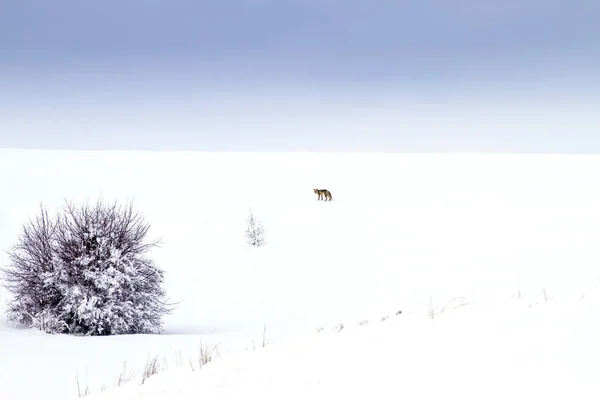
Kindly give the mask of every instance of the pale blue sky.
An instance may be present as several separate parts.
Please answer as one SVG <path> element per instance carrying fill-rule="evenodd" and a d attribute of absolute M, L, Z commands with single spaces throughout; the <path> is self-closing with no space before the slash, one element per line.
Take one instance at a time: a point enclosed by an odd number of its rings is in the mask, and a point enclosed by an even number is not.
<path fill-rule="evenodd" d="M 204 1 L 162 0 L 53 0 L 3 0 L 0 9 L 0 147 L 42 148 L 349 151 L 511 151 L 600 152 L 599 119 L 595 110 L 600 103 L 600 2 L 589 0 L 424 0 L 420 1 L 234 0 Z"/>

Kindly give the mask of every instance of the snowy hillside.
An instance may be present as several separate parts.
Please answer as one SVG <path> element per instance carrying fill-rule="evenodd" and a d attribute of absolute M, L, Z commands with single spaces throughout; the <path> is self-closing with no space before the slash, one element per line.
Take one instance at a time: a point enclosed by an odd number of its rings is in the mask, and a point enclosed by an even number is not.
<path fill-rule="evenodd" d="M 149 357 L 160 355 L 170 359 L 170 368 L 139 387 L 138 383 L 102 394 L 103 399 L 131 398 L 150 392 L 152 399 L 223 398 L 238 398 L 242 395 L 331 397 L 363 391 L 382 397 L 438 398 L 445 393 L 504 398 L 570 397 L 587 398 L 600 393 L 590 374 L 599 351 L 597 287 L 600 261 L 600 156 L 371 154 L 67 152 L 1 150 L 2 194 L 0 198 L 0 250 L 7 250 L 15 241 L 22 223 L 36 214 L 40 200 L 53 209 L 68 199 L 133 199 L 152 225 L 150 235 L 163 237 L 164 245 L 153 254 L 166 273 L 166 290 L 179 307 L 165 319 L 165 334 L 98 338 L 51 336 L 14 327 L 3 318 L 0 322 L 0 399 L 64 399 L 77 395 L 76 376 L 93 392 L 111 388 L 124 369 L 138 375 Z M 220 344 L 222 356 L 200 371 L 176 367 L 176 358 L 196 358 L 199 344 Z M 255 248 L 245 243 L 244 234 L 249 207 L 266 228 L 267 245 Z M 468 304 L 429 320 L 428 312 L 456 299 Z M 313 187 L 331 190 L 333 202 L 318 202 Z M 243 351 L 260 345 L 265 325 L 267 337 L 276 343 L 258 351 Z M 0 314 L 4 309 L 8 294 L 0 288 Z M 330 330 L 341 321 L 345 327 L 339 334 Z M 6 253 L 1 252 L 0 264 L 7 264 Z"/>
<path fill-rule="evenodd" d="M 133 383 L 103 394 L 90 396 L 90 400 L 145 400 L 239 399 L 243 398 L 280 399 L 330 399 L 334 398 L 421 399 L 563 399 L 567 398 L 596 399 L 600 391 L 596 367 L 600 354 L 598 304 L 579 303 L 564 307 L 541 305 L 532 310 L 519 304 L 502 308 L 462 308 L 431 320 L 414 316 L 400 316 L 362 326 L 346 328 L 339 333 L 325 332 L 273 345 L 259 351 L 224 356 L 195 372 L 186 367 L 176 368 L 153 376 L 143 385 Z"/>

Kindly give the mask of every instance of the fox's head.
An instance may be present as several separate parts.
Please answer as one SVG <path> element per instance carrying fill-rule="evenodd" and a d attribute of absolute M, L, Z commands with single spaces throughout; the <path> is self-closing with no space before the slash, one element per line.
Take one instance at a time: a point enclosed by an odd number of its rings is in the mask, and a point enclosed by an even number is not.
<path fill-rule="evenodd" d="M 318 189 L 313 189 L 314 193 L 318 193 Z"/>

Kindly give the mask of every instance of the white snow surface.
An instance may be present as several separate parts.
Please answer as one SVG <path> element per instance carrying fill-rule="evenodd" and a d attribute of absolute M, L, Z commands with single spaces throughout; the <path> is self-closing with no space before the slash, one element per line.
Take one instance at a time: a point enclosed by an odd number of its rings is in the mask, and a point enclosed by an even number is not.
<path fill-rule="evenodd" d="M 40 201 L 53 210 L 68 200 L 133 199 L 152 225 L 151 234 L 165 241 L 152 255 L 166 273 L 166 289 L 178 308 L 164 320 L 165 334 L 88 337 L 50 335 L 14 326 L 3 317 L 0 321 L 0 399 L 77 399 L 76 379 L 92 392 L 90 399 L 149 399 L 328 398 L 346 396 L 389 398 L 533 399 L 599 398 L 600 323 L 598 283 L 600 276 L 600 155 L 242 153 L 77 152 L 0 150 L 2 193 L 0 200 L 0 250 L 7 250 L 15 241 L 23 222 L 37 213 Z M 266 228 L 266 245 L 258 247 L 247 245 L 244 235 L 249 208 Z M 198 371 L 186 365 L 197 358 L 199 345 L 220 346 L 222 355 Z M 167 358 L 168 368 L 141 384 L 141 373 L 149 356 Z M 331 190 L 333 202 L 318 201 L 313 187 Z M 131 382 L 114 389 L 122 371 L 132 377 Z M 0 315 L 10 295 L 0 288 Z M 261 348 L 264 326 L 270 345 Z M 5 252 L 1 252 L 0 265 L 9 263 Z M 440 313 L 429 319 L 430 307 Z"/>

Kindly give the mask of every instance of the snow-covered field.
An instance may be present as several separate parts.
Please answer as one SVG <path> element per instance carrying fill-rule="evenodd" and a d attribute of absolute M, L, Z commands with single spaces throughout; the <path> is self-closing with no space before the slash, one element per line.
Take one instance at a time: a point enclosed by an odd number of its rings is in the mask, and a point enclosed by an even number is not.
<path fill-rule="evenodd" d="M 135 378 L 126 386 L 97 395 L 102 399 L 283 398 L 329 398 L 352 394 L 383 398 L 599 398 L 600 382 L 596 379 L 600 357 L 600 288 L 600 156 L 584 155 L 207 153 L 68 152 L 0 150 L 0 249 L 7 250 L 14 242 L 24 221 L 37 213 L 40 200 L 54 210 L 66 199 L 133 199 L 152 225 L 151 233 L 165 242 L 153 255 L 166 272 L 166 287 L 173 300 L 181 303 L 165 320 L 165 334 L 97 338 L 54 336 L 12 327 L 3 317 L 0 323 L 0 399 L 69 399 L 77 396 L 76 378 L 93 393 L 113 387 L 124 369 Z M 267 230 L 267 245 L 257 248 L 245 244 L 244 231 L 250 206 Z M 200 342 L 209 347 L 219 343 L 222 355 L 200 371 L 192 371 L 185 363 L 198 355 Z M 139 386 L 140 374 L 148 358 L 157 355 L 168 359 L 169 368 Z M 331 189 L 333 202 L 317 202 L 314 187 Z M 264 328 L 274 344 L 261 348 Z M 430 320 L 430 307 L 439 310 L 450 302 L 445 311 Z M 4 309 L 8 294 L 0 289 L 0 314 Z M 332 330 L 340 321 L 345 328 L 339 333 Z M 0 253 L 0 264 L 7 264 L 6 253 Z"/>

